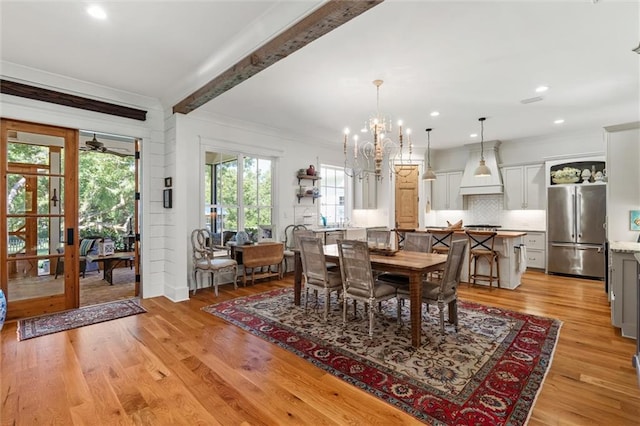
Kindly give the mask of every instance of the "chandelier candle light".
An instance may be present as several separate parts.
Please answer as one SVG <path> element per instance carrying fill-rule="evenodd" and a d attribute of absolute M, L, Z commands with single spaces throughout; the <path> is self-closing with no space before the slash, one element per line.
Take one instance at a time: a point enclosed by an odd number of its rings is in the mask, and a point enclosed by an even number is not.
<path fill-rule="evenodd" d="M 398 121 L 398 142 L 391 140 L 388 136 L 392 130 L 391 122 L 387 118 L 381 117 L 379 109 L 379 90 L 384 80 L 374 80 L 373 83 L 376 87 L 377 93 L 377 107 L 375 116 L 367 121 L 360 132 L 372 134 L 372 140 L 365 141 L 358 144 L 358 135 L 353 135 L 353 155 L 348 147 L 350 130 L 346 127 L 344 134 L 343 148 L 344 154 L 344 170 L 346 175 L 350 177 L 357 177 L 361 179 L 373 174 L 379 181 L 382 177 L 383 162 L 387 162 L 390 170 L 390 176 L 394 173 L 400 175 L 404 173 L 408 175 L 410 171 L 403 172 L 401 167 L 397 171 L 394 166 L 399 165 L 407 165 L 411 160 L 413 146 L 410 137 L 411 129 L 406 129 L 409 155 L 408 162 L 403 159 L 404 138 L 402 121 Z M 373 160 L 373 171 L 371 167 L 370 160 Z"/>

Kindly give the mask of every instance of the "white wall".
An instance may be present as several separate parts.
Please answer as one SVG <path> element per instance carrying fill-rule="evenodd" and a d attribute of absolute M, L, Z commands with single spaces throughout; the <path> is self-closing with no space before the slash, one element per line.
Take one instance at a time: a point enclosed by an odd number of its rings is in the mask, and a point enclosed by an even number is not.
<path fill-rule="evenodd" d="M 3 62 L 2 67 L 2 78 L 54 90 L 65 92 L 148 111 L 146 122 L 135 120 L 2 94 L 0 100 L 2 117 L 78 129 L 84 129 L 138 138 L 142 139 L 141 148 L 142 152 L 140 180 L 141 190 L 141 251 L 142 293 L 144 297 L 153 297 L 163 294 L 165 256 L 164 245 L 164 214 L 161 201 L 162 175 L 156 164 L 164 164 L 163 111 L 156 100 L 129 93 L 114 90 L 84 82 Z"/>
<path fill-rule="evenodd" d="M 607 158 L 608 181 L 607 186 L 607 236 L 609 241 L 636 241 L 640 235 L 639 231 L 630 231 L 630 210 L 640 210 L 640 122 L 625 125 L 608 127 L 605 135 L 608 143 Z"/>

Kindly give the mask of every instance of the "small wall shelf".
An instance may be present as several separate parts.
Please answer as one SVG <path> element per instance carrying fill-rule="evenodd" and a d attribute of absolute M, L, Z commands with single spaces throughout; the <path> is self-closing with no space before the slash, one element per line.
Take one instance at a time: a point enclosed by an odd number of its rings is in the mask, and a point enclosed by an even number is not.
<path fill-rule="evenodd" d="M 310 180 L 314 182 L 314 185 L 316 180 L 321 180 L 321 177 L 317 176 L 306 175 L 302 175 L 298 174 L 297 177 L 298 181 L 298 185 L 300 185 L 301 180 Z"/>
<path fill-rule="evenodd" d="M 313 203 L 315 203 L 315 199 L 321 197 L 321 195 L 305 194 L 296 194 L 298 199 L 298 203 L 300 203 L 300 200 L 303 198 L 312 198 Z"/>

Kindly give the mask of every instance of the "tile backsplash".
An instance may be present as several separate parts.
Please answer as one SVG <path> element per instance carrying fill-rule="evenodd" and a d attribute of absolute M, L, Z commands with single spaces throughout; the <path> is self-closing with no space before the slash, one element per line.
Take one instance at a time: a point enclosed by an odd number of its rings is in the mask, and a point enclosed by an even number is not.
<path fill-rule="evenodd" d="M 432 211 L 425 214 L 425 222 L 426 226 L 446 226 L 447 222 L 455 222 L 462 219 L 464 224 L 482 224 L 499 225 L 506 229 L 531 230 L 546 230 L 546 210 L 504 210 L 503 194 L 488 194 L 486 195 L 472 195 L 466 196 L 467 210 L 450 210 Z"/>

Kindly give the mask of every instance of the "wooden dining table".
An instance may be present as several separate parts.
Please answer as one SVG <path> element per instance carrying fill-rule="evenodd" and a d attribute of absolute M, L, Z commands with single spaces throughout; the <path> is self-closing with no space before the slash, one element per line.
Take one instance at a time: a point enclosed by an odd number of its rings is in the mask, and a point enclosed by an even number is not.
<path fill-rule="evenodd" d="M 421 342 L 422 298 L 422 277 L 426 274 L 442 267 L 446 262 L 447 256 L 443 254 L 416 252 L 401 250 L 390 256 L 371 253 L 370 257 L 372 270 L 408 275 L 410 284 L 410 310 L 412 346 L 419 347 Z M 299 250 L 294 250 L 294 303 L 300 306 L 302 287 L 302 264 Z M 325 260 L 339 265 L 339 254 L 337 244 L 324 245 Z"/>

